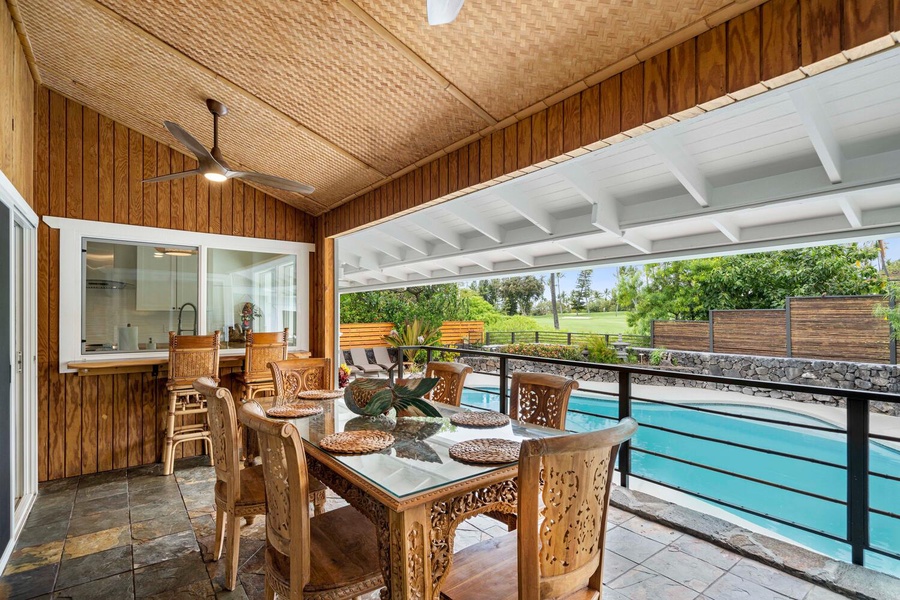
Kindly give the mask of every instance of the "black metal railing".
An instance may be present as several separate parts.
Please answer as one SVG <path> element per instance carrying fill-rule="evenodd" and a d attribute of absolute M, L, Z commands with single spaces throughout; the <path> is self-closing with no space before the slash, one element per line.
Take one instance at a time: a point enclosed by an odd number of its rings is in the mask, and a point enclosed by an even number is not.
<path fill-rule="evenodd" d="M 621 446 L 618 463 L 621 485 L 628 487 L 630 478 L 635 478 L 763 519 L 838 542 L 849 544 L 853 563 L 863 565 L 867 551 L 900 561 L 900 553 L 870 544 L 870 514 L 900 520 L 900 514 L 871 506 L 869 497 L 871 477 L 900 483 L 900 475 L 869 470 L 870 441 L 899 444 L 900 438 L 887 435 L 870 433 L 870 402 L 900 404 L 900 396 L 888 393 L 706 375 L 680 371 L 669 371 L 625 364 L 601 364 L 567 360 L 532 357 L 479 350 L 452 349 L 462 357 L 478 357 L 497 360 L 497 367 L 474 372 L 499 377 L 499 390 L 471 387 L 465 388 L 498 396 L 500 412 L 509 413 L 508 399 L 511 362 L 586 368 L 617 374 L 618 390 L 614 393 L 584 386 L 578 392 L 617 398 L 616 415 L 580 413 L 600 418 L 621 419 L 633 415 L 633 402 L 662 405 L 693 411 L 829 434 L 846 436 L 846 465 L 796 453 L 744 444 L 732 440 L 675 429 L 663 425 L 639 421 L 642 428 L 804 462 L 846 472 L 846 500 L 807 490 L 785 483 L 739 473 L 696 460 L 690 460 L 636 445 L 633 440 Z M 657 400 L 635 396 L 632 389 L 633 378 L 638 375 L 675 380 L 721 384 L 724 388 L 736 386 L 844 398 L 847 412 L 847 428 L 806 423 L 719 410 L 704 406 Z M 781 515 L 769 513 L 715 496 L 708 491 L 689 489 L 653 473 L 634 473 L 631 456 L 641 454 L 800 495 L 843 507 L 846 511 L 846 531 L 841 535 L 806 525 Z M 435 352 L 447 352 L 446 347 L 416 346 L 408 349 L 424 350 L 429 361 Z M 398 377 L 404 376 L 401 364 Z"/>
<path fill-rule="evenodd" d="M 498 344 L 527 343 L 540 343 L 573 345 L 587 342 L 590 338 L 597 337 L 603 338 L 607 346 L 611 348 L 611 343 L 621 340 L 631 346 L 644 347 L 649 347 L 651 338 L 648 336 L 629 334 L 590 333 L 576 332 L 550 331 L 531 331 L 493 332 L 487 331 L 484 340 L 485 345 Z"/>

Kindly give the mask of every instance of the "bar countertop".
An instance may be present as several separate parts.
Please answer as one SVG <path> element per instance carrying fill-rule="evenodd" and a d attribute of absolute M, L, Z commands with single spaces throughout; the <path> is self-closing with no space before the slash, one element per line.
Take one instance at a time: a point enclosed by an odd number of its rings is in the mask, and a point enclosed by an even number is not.
<path fill-rule="evenodd" d="M 79 376 L 93 376 L 113 374 L 148 372 L 161 372 L 167 370 L 168 362 L 168 356 L 154 356 L 156 357 L 103 360 L 88 360 L 72 361 L 66 364 L 68 368 L 77 371 Z M 242 366 L 244 358 L 243 354 L 219 356 L 219 368 L 238 368 Z M 308 358 L 312 355 L 310 351 L 297 350 L 288 354 L 289 358 Z"/>

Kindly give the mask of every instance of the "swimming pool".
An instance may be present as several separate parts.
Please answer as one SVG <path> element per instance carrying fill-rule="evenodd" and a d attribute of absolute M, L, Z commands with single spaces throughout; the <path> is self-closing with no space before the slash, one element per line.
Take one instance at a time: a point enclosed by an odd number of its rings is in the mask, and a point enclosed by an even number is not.
<path fill-rule="evenodd" d="M 632 442 L 632 472 L 664 483 L 842 537 L 846 535 L 847 511 L 843 505 L 643 453 L 638 448 L 779 484 L 845 502 L 847 493 L 846 473 L 843 469 L 645 428 L 640 428 Z M 704 413 L 677 407 L 633 401 L 632 412 L 639 423 L 659 426 L 691 434 L 722 439 L 758 448 L 799 455 L 846 466 L 846 437 L 842 434 L 746 420 L 730 416 Z M 618 401 L 608 396 L 579 394 L 571 396 L 566 428 L 575 431 L 591 431 L 611 425 L 618 412 Z M 710 503 L 742 518 L 824 554 L 850 562 L 850 545 L 720 504 Z M 870 512 L 870 542 L 872 546 L 900 554 L 900 520 Z M 831 426 L 819 419 L 784 410 L 740 405 L 716 404 L 713 408 L 718 411 L 783 420 L 793 423 Z M 870 507 L 896 513 L 900 482 L 870 475 Z M 874 442 L 870 447 L 870 471 L 900 476 L 900 452 Z M 499 410 L 499 397 L 495 388 L 486 388 L 493 393 L 465 390 L 462 400 L 463 405 Z M 865 566 L 900 576 L 900 562 L 867 551 Z"/>

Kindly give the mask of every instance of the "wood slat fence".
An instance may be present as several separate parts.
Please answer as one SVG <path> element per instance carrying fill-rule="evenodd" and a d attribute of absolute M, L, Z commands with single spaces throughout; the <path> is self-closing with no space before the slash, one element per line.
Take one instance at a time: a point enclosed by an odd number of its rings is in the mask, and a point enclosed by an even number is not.
<path fill-rule="evenodd" d="M 885 303 L 883 296 L 829 296 L 825 297 L 791 297 L 786 299 L 785 309 L 746 310 L 712 310 L 708 321 L 654 321 L 651 330 L 652 346 L 675 350 L 848 361 L 896 364 L 896 343 L 892 340 L 890 325 L 886 320 L 873 316 L 874 307 Z"/>
<path fill-rule="evenodd" d="M 380 323 L 364 323 L 340 324 L 340 345 L 341 349 L 360 348 L 368 348 L 386 345 L 383 338 L 389 334 L 395 327 L 395 323 L 384 322 Z M 441 345 L 457 345 L 467 339 L 473 342 L 480 342 L 484 336 L 484 323 L 480 321 L 444 321 L 441 327 L 442 334 Z"/>

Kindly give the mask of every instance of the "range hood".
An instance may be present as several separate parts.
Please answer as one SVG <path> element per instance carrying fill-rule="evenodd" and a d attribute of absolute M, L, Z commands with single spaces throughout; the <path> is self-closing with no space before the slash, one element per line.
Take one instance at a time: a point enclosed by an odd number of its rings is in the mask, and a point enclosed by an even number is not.
<path fill-rule="evenodd" d="M 115 290 L 122 290 L 131 287 L 127 282 L 103 279 L 86 279 L 86 289 Z"/>

